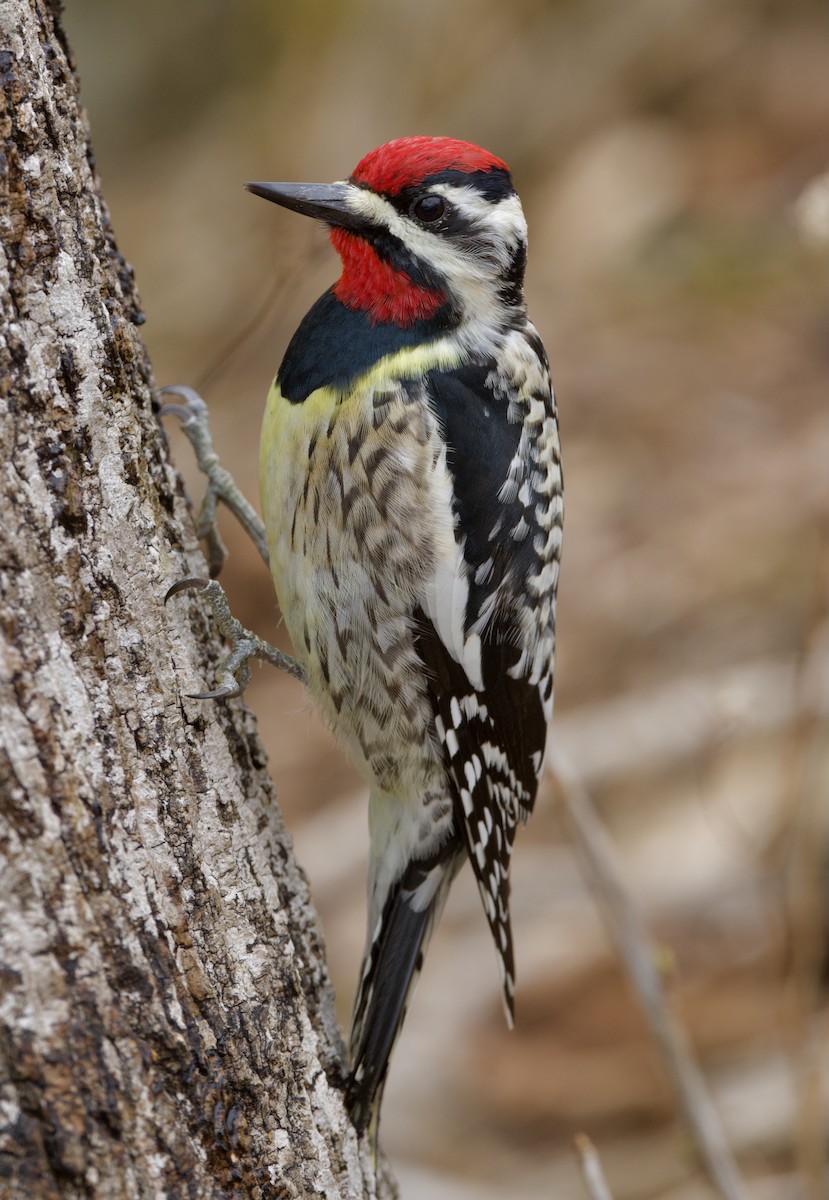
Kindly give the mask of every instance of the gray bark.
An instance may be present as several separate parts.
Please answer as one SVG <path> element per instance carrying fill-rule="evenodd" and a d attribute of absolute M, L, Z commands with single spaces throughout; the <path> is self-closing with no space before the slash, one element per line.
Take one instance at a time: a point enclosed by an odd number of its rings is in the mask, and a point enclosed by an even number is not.
<path fill-rule="evenodd" d="M 0 1196 L 5 1198 L 356 1197 L 393 1194 L 391 1183 L 376 1184 L 367 1148 L 357 1143 L 337 1092 L 344 1062 L 315 916 L 280 819 L 253 722 L 240 706 L 187 701 L 183 693 L 210 676 L 218 656 L 204 608 L 194 595 L 162 607 L 166 586 L 186 574 L 205 574 L 183 492 L 153 413 L 151 372 L 137 331 L 142 317 L 130 270 L 118 253 L 99 191 L 70 56 L 55 8 L 42 0 L 0 0 L 0 60 L 4 170 L 0 424 L 0 710 Z"/>

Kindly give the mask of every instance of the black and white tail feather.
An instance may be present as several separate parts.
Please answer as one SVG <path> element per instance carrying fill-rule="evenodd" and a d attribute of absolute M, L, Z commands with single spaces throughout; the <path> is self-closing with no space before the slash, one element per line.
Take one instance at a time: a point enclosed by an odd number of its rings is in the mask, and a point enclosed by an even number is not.
<path fill-rule="evenodd" d="M 367 949 L 355 1004 L 350 1041 L 351 1072 L 346 1091 L 346 1100 L 355 1128 L 376 1130 L 383 1087 L 392 1051 L 406 1014 L 407 1005 L 421 971 L 425 953 L 446 901 L 453 880 L 463 862 L 463 853 L 451 842 L 427 861 L 410 863 L 401 879 L 391 889 Z"/>
<path fill-rule="evenodd" d="M 346 1099 L 357 1130 L 376 1129 L 386 1070 L 430 939 L 442 913 L 453 879 L 467 857 L 471 863 L 495 946 L 500 971 L 505 1014 L 510 1028 L 514 1021 L 515 971 L 509 908 L 509 865 L 517 824 L 531 815 L 543 753 L 549 704 L 544 699 L 550 688 L 546 674 L 536 683 L 516 671 L 522 660 L 519 650 L 496 632 L 481 645 L 481 689 L 472 687 L 465 667 L 450 653 L 431 620 L 420 609 L 415 612 L 416 648 L 429 677 L 435 736 L 441 747 L 452 804 L 451 832 L 443 846 L 427 860 L 410 862 L 401 879 L 392 885 L 366 952 L 353 1020 L 351 1043 L 352 1070 Z"/>

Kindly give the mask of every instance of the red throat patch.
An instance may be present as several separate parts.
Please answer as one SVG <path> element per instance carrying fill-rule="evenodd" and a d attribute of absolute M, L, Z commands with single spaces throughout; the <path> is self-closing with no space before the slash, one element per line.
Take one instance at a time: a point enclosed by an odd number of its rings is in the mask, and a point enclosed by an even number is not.
<path fill-rule="evenodd" d="M 508 171 L 508 167 L 501 159 L 473 144 L 446 137 L 413 136 L 393 140 L 368 153 L 356 167 L 351 177 L 354 181 L 368 186 L 373 190 L 391 195 L 397 195 L 403 188 L 416 185 L 431 175 L 450 170 L 468 173 L 497 169 Z"/>
<path fill-rule="evenodd" d="M 373 323 L 393 323 L 402 328 L 408 328 L 418 320 L 426 320 L 433 316 L 447 300 L 443 292 L 424 288 L 414 283 L 408 275 L 380 259 L 372 247 L 360 237 L 342 228 L 333 228 L 329 236 L 343 263 L 342 275 L 334 287 L 334 296 L 349 308 L 365 311 Z"/>

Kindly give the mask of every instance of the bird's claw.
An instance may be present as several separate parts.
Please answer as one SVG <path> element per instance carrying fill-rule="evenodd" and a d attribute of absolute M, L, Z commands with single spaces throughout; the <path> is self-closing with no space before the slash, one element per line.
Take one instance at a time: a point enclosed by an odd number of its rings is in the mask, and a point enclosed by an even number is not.
<path fill-rule="evenodd" d="M 199 577 L 186 577 L 171 585 L 165 596 L 165 603 L 174 596 L 186 590 L 199 590 L 210 605 L 219 630 L 229 643 L 230 649 L 216 671 L 217 687 L 210 691 L 186 694 L 192 699 L 211 700 L 229 699 L 240 696 L 251 680 L 250 658 L 260 658 L 285 671 L 303 683 L 307 680 L 305 670 L 298 661 L 262 639 L 242 625 L 231 613 L 224 590 L 216 580 Z"/>
<path fill-rule="evenodd" d="M 170 586 L 165 594 L 164 601 L 164 605 L 174 596 L 185 590 L 198 590 L 203 591 L 208 587 L 210 580 L 200 577 L 185 577 Z"/>
<path fill-rule="evenodd" d="M 218 575 L 227 556 L 227 551 L 221 539 L 216 522 L 216 513 L 219 499 L 227 505 L 249 534 L 266 564 L 269 560 L 264 524 L 222 464 L 214 449 L 209 427 L 209 413 L 207 405 L 194 389 L 183 384 L 161 388 L 161 396 L 175 395 L 181 397 L 184 403 L 164 403 L 159 410 L 159 417 L 174 416 L 180 420 L 182 429 L 193 447 L 198 467 L 207 477 L 207 488 L 197 516 L 196 529 L 197 537 L 206 543 L 206 553 L 211 579 Z"/>
<path fill-rule="evenodd" d="M 159 394 L 163 396 L 178 395 L 184 399 L 185 404 L 167 403 L 159 411 L 159 416 L 170 415 L 177 415 L 185 425 L 190 420 L 207 423 L 207 405 L 194 389 L 186 385 L 170 385 L 161 388 Z"/>
<path fill-rule="evenodd" d="M 195 693 L 184 693 L 188 698 L 198 700 L 217 700 L 230 699 L 238 696 L 242 694 L 243 689 L 237 685 L 235 686 L 223 686 L 211 691 Z"/>

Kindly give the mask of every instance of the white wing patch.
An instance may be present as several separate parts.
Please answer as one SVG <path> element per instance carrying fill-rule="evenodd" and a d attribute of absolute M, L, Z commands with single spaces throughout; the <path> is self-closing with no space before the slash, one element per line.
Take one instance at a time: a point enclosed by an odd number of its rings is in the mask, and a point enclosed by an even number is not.
<path fill-rule="evenodd" d="M 426 581 L 420 600 L 423 610 L 432 622 L 448 653 L 463 669 L 473 688 L 479 691 L 483 689 L 480 629 L 465 636 L 465 628 L 469 590 L 469 569 L 463 554 L 463 544 L 456 539 L 452 481 L 446 460 L 446 448 L 444 444 L 435 465 L 433 479 L 433 494 L 438 508 L 445 514 L 445 521 L 436 540 L 437 562 L 431 577 Z"/>

